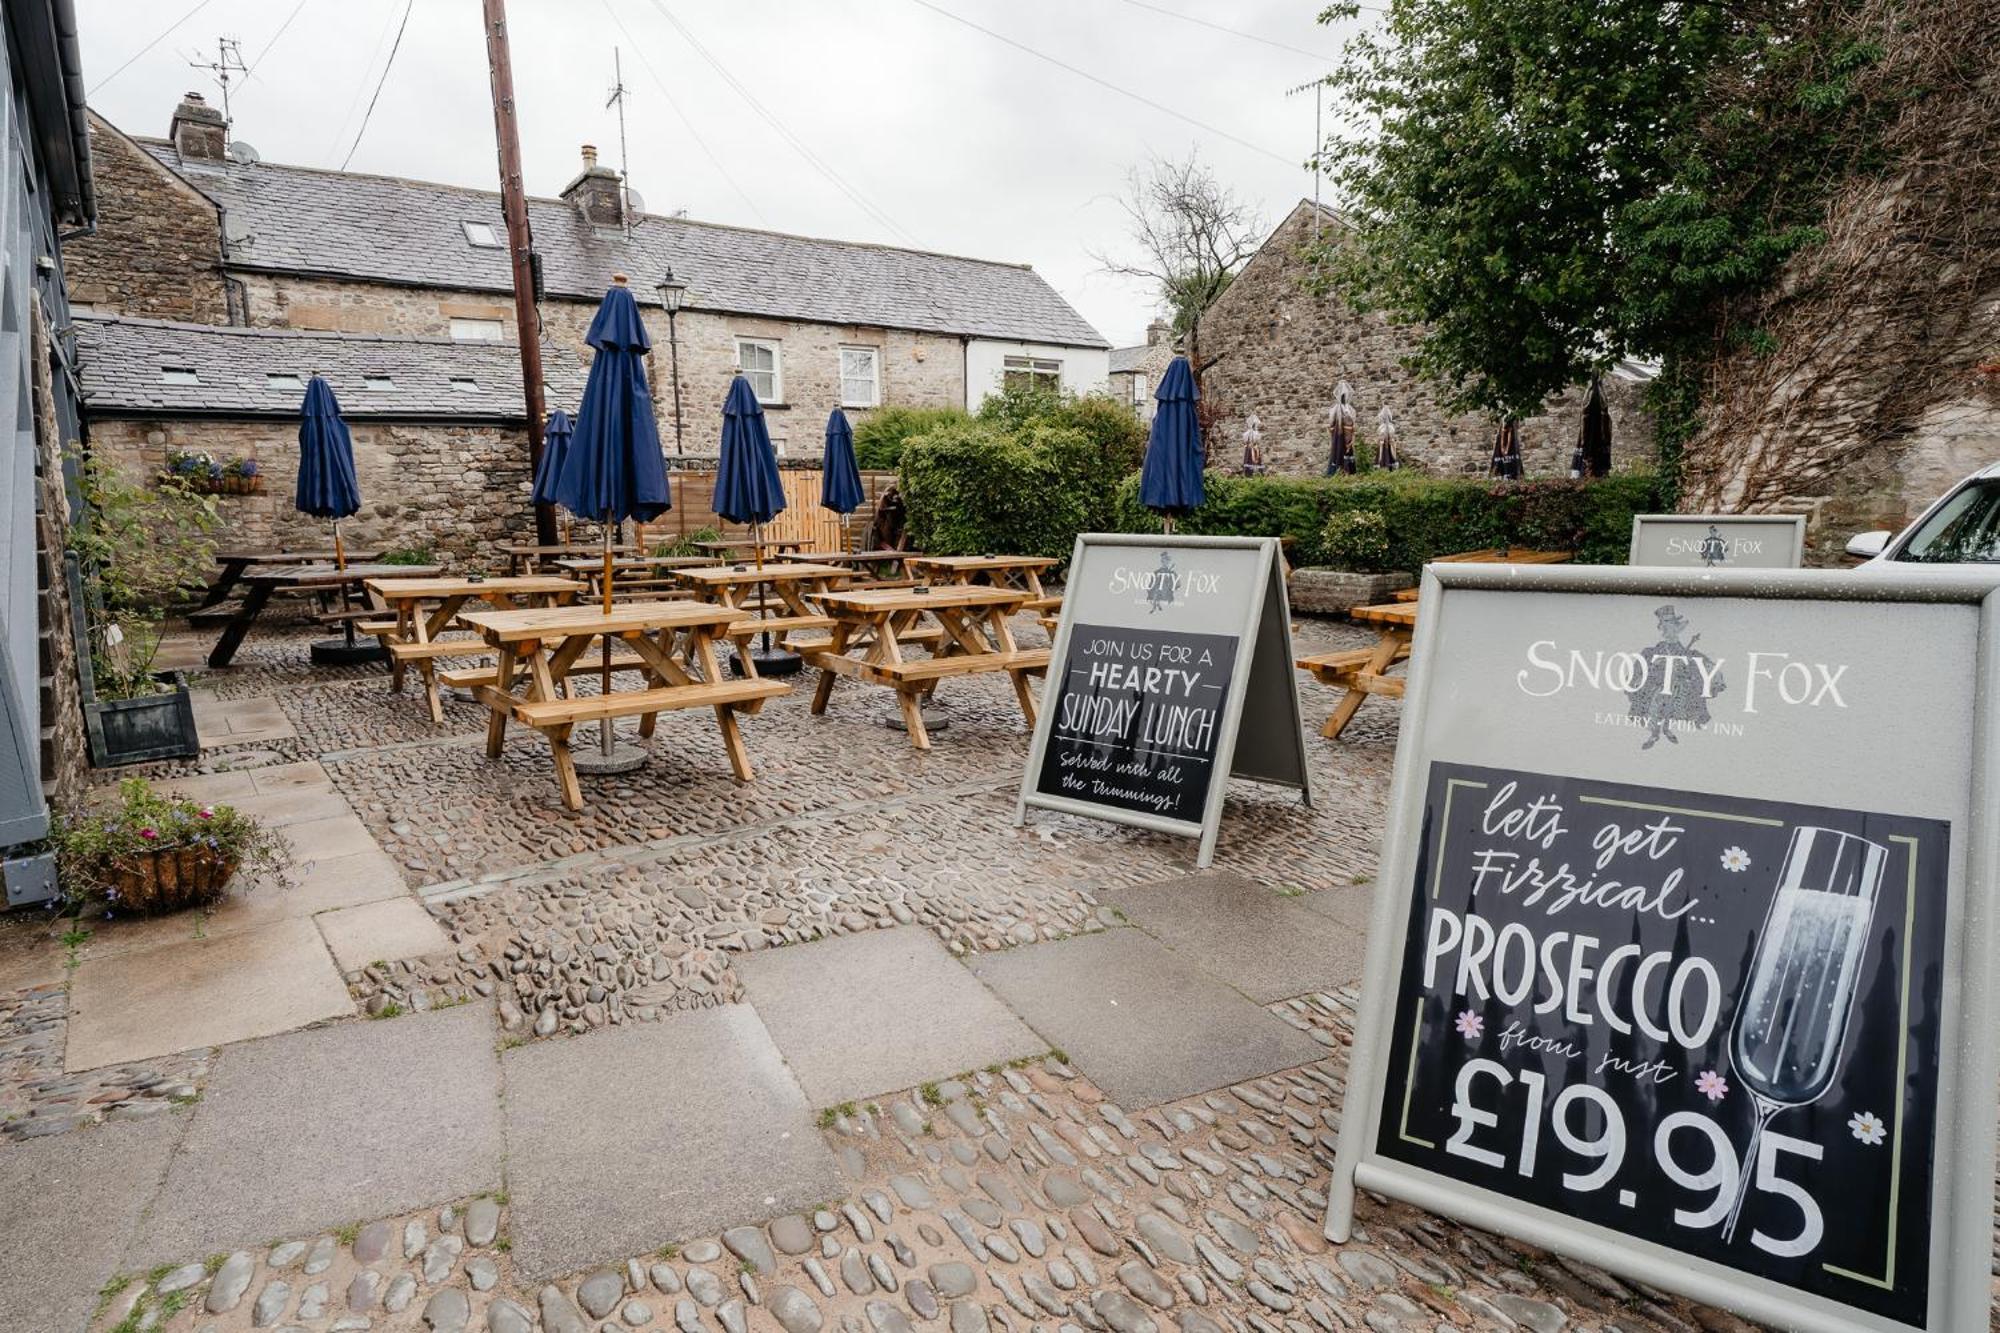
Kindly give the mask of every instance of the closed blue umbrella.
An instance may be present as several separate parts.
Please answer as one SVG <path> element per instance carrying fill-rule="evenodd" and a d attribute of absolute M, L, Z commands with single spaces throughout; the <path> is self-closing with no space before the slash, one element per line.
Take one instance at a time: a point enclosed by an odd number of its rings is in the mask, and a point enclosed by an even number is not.
<path fill-rule="evenodd" d="M 853 444 L 851 427 L 843 411 L 835 407 L 828 418 L 822 464 L 822 507 L 842 515 L 844 535 L 847 517 L 864 502 L 865 498 Z"/>
<path fill-rule="evenodd" d="M 761 573 L 762 525 L 787 507 L 783 486 L 763 411 L 748 380 L 740 374 L 734 378 L 724 404 L 717 476 L 712 503 L 713 512 L 733 523 L 747 524 L 752 527 L 753 556 Z M 796 655 L 772 652 L 768 631 L 757 659 L 768 668 L 796 668 Z M 760 582 L 757 600 L 765 600 Z"/>
<path fill-rule="evenodd" d="M 1178 355 L 1171 361 L 1155 393 L 1157 403 L 1141 474 L 1141 503 L 1163 516 L 1165 529 L 1171 534 L 1174 520 L 1198 508 L 1205 501 L 1205 455 L 1196 407 L 1199 396 L 1187 358 Z"/>
<path fill-rule="evenodd" d="M 339 520 L 357 512 L 361 503 L 349 429 L 341 416 L 338 402 L 328 381 L 316 373 L 310 379 L 302 405 L 299 437 L 300 455 L 294 506 L 299 512 L 332 521 L 336 569 L 346 570 Z M 353 620 L 343 615 L 342 637 L 314 644 L 315 660 L 336 661 L 357 651 Z M 349 609 L 347 587 L 340 588 L 343 613 Z"/>
<path fill-rule="evenodd" d="M 568 452 L 574 429 L 571 419 L 565 411 L 558 410 L 550 414 L 545 427 L 541 460 L 534 477 L 532 499 L 537 504 L 557 504 L 556 489 Z"/>
<path fill-rule="evenodd" d="M 669 488 L 643 358 L 651 344 L 623 275 L 617 275 L 584 337 L 595 352 L 570 441 L 551 498 L 572 514 L 603 525 L 602 601 L 607 616 L 613 601 L 613 529 L 629 518 L 643 523 L 672 508 Z M 603 772 L 614 769 L 611 723 L 607 716 L 599 725 Z M 610 636 L 603 637 L 603 690 L 610 693 Z"/>

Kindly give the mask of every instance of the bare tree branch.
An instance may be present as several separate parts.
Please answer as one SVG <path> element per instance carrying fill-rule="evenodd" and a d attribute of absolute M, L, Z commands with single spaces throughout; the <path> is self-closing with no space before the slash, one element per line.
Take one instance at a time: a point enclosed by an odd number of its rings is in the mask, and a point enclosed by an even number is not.
<path fill-rule="evenodd" d="M 1126 215 L 1135 257 L 1091 252 L 1105 273 L 1143 279 L 1155 284 L 1176 335 L 1186 335 L 1201 312 L 1225 290 L 1237 269 L 1257 250 L 1263 234 L 1263 222 L 1252 207 L 1219 181 L 1193 151 L 1182 161 L 1155 157 L 1143 166 L 1131 168 L 1120 204 Z"/>

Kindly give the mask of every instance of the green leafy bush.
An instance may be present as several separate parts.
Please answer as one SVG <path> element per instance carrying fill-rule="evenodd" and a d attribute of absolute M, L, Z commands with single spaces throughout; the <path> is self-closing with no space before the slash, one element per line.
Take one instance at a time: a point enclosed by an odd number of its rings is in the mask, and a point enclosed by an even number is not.
<path fill-rule="evenodd" d="M 383 551 L 377 563 L 400 566 L 419 566 L 433 563 L 433 553 L 429 547 L 404 547 Z"/>
<path fill-rule="evenodd" d="M 1336 568 L 1367 573 L 1385 572 L 1389 567 L 1390 542 L 1386 522 L 1380 513 L 1367 510 L 1339 510 L 1330 515 L 1323 529 L 1322 549 L 1328 563 Z"/>
<path fill-rule="evenodd" d="M 53 833 L 61 893 L 71 908 L 102 910 L 106 915 L 166 910 L 209 903 L 218 899 L 241 866 L 283 879 L 290 862 L 289 844 L 265 824 L 227 805 L 213 805 L 161 795 L 141 778 L 120 782 L 117 799 L 59 819 Z"/>
<path fill-rule="evenodd" d="M 1068 556 L 1078 531 L 1111 530 L 1117 521 L 1116 499 L 1120 482 L 1140 467 L 1147 432 L 1126 407 L 1104 396 L 1065 397 L 1046 390 L 1017 388 L 988 397 L 975 419 L 962 416 L 907 441 L 901 454 L 901 490 L 909 512 L 909 535 L 916 548 L 937 554 L 1003 553 Z"/>
<path fill-rule="evenodd" d="M 720 541 L 721 533 L 713 526 L 706 526 L 687 533 L 674 540 L 658 542 L 651 549 L 651 554 L 658 557 L 693 557 L 705 554 L 698 547 L 698 543 Z"/>
<path fill-rule="evenodd" d="M 1575 550 L 1580 563 L 1623 564 L 1634 513 L 1659 511 L 1660 479 L 1651 472 L 1624 473 L 1593 481 L 1546 480 L 1500 483 L 1464 478 L 1440 478 L 1405 472 L 1376 472 L 1353 477 L 1249 478 L 1209 473 L 1207 503 L 1177 524 L 1178 530 L 1191 533 L 1292 538 L 1290 557 L 1295 566 L 1330 564 L 1344 568 L 1418 571 L 1424 563 L 1443 555 L 1495 546 Z M 1125 531 L 1157 531 L 1160 520 L 1139 504 L 1136 477 L 1120 486 L 1115 521 Z M 1356 549 L 1355 515 L 1379 517 L 1387 551 Z"/>
<path fill-rule="evenodd" d="M 872 412 L 854 428 L 854 444 L 858 466 L 865 470 L 894 470 L 899 468 L 903 449 L 909 440 L 943 426 L 968 422 L 970 418 L 961 410 L 949 408 L 884 407 Z"/>

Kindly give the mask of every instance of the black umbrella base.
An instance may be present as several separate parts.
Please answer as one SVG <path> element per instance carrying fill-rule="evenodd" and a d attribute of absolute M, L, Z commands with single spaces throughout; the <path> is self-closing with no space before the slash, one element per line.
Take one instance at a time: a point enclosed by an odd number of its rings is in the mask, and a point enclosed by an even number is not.
<path fill-rule="evenodd" d="M 784 677 L 796 674 L 804 668 L 799 654 L 776 648 L 759 648 L 751 651 L 749 657 L 760 677 Z M 746 675 L 740 654 L 731 658 L 736 675 L 742 676 Z"/>
<path fill-rule="evenodd" d="M 949 712 L 941 705 L 934 702 L 927 702 L 919 708 L 926 732 L 938 732 L 951 726 Z M 883 725 L 894 731 L 908 731 L 905 721 L 899 709 L 887 714 L 883 719 Z"/>
<path fill-rule="evenodd" d="M 592 737 L 588 742 L 575 745 L 570 754 L 578 775 L 594 777 L 623 775 L 637 770 L 645 765 L 647 758 L 646 752 L 632 745 L 615 742 L 608 756 L 603 750 L 599 741 Z"/>
<path fill-rule="evenodd" d="M 317 665 L 353 665 L 388 661 L 388 654 L 379 641 L 372 638 L 365 640 L 350 640 L 344 637 L 336 637 L 312 642 L 310 649 L 310 660 Z"/>

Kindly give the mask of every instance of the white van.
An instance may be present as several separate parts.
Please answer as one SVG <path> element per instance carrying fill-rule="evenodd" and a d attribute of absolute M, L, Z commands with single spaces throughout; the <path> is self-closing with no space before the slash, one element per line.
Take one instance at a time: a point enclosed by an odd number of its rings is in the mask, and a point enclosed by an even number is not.
<path fill-rule="evenodd" d="M 1901 564 L 2000 566 L 2000 462 L 1979 470 L 1941 497 L 1899 535 L 1881 529 L 1856 535 L 1846 544 L 1846 555 L 1865 561 L 1864 567 Z"/>

